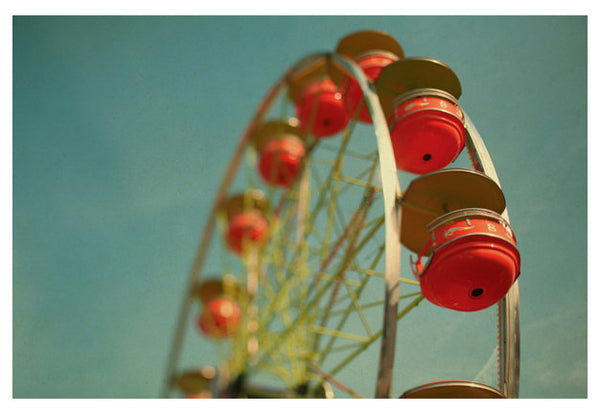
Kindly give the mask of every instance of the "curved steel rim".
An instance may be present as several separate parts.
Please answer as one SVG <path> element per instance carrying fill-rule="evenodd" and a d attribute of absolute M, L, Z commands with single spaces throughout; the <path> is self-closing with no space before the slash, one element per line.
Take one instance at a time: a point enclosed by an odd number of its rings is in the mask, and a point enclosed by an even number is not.
<path fill-rule="evenodd" d="M 517 279 L 507 294 L 498 304 L 499 342 L 500 371 L 499 376 L 499 387 L 501 392 L 509 398 L 517 398 L 519 394 L 520 372 L 520 312 L 519 285 Z M 481 136 L 466 112 L 464 112 L 466 124 L 467 136 L 466 146 L 474 168 L 484 173 L 500 186 L 500 182 L 490 155 Z M 501 215 L 510 226 L 507 207 Z"/>

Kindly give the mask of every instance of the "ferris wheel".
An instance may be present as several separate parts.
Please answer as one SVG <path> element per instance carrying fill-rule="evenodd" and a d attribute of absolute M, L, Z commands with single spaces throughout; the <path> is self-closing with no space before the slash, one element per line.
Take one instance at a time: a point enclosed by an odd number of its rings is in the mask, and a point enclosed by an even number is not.
<path fill-rule="evenodd" d="M 222 398 L 328 398 L 335 396 L 391 398 L 513 398 L 519 395 L 519 305 L 518 282 L 520 259 L 498 177 L 480 134 L 460 104 L 461 84 L 449 65 L 432 58 L 406 57 L 400 44 L 386 33 L 368 30 L 350 34 L 339 41 L 333 52 L 311 54 L 290 67 L 266 94 L 241 137 L 216 194 L 190 273 L 167 365 L 163 396 Z M 425 311 L 421 302 L 458 314 L 473 313 L 497 307 L 497 383 L 488 384 L 464 378 L 435 378 L 404 391 L 401 395 L 392 395 L 392 381 L 399 375 L 394 368 L 400 322 L 413 312 Z M 214 343 L 218 362 L 207 364 L 199 359 L 194 367 L 182 361 L 187 338 L 192 335 Z M 368 358 L 373 369 L 365 378 L 373 383 L 373 394 L 365 396 L 339 378 L 343 371 Z M 472 168 L 454 168 L 451 164 L 466 150 Z M 411 179 L 403 191 L 400 176 Z"/>

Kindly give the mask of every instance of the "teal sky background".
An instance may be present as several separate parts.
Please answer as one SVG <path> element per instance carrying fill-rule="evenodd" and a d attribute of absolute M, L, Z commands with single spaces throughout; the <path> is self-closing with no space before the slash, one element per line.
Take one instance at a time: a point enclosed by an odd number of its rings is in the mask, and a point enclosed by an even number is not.
<path fill-rule="evenodd" d="M 357 30 L 376 29 L 389 33 L 401 43 L 407 56 L 430 56 L 446 63 L 460 76 L 463 92 L 460 102 L 481 133 L 498 172 L 522 258 L 520 282 L 521 304 L 521 398 L 586 398 L 588 382 L 587 151 L 587 18 L 583 16 L 480 16 L 214 17 L 22 17 L 13 19 L 13 175 L 12 382 L 14 398 L 158 398 L 172 335 L 191 263 L 212 199 L 239 137 L 266 91 L 292 63 L 313 52 L 333 50 L 339 38 Z"/>

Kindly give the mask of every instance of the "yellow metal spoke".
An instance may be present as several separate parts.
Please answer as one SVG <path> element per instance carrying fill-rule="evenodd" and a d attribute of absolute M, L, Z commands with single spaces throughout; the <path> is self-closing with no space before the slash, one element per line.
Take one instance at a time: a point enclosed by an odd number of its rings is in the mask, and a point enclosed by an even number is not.
<path fill-rule="evenodd" d="M 363 269 L 356 267 L 354 267 L 351 269 L 357 272 L 366 274 L 382 278 L 386 278 L 384 273 L 368 269 Z M 419 282 L 412 280 L 403 278 L 399 278 L 400 282 L 420 286 Z"/>
<path fill-rule="evenodd" d="M 358 301 L 358 297 L 357 296 L 352 289 L 346 285 L 346 288 L 348 293 L 351 298 L 353 306 L 357 313 L 366 331 L 368 336 L 372 336 L 372 333 L 367 320 L 364 314 L 363 309 L 363 308 Z"/>
<path fill-rule="evenodd" d="M 328 335 L 334 337 L 348 339 L 361 342 L 368 342 L 369 338 L 341 331 L 331 329 L 320 326 L 314 326 L 309 327 L 311 331 L 320 334 Z"/>

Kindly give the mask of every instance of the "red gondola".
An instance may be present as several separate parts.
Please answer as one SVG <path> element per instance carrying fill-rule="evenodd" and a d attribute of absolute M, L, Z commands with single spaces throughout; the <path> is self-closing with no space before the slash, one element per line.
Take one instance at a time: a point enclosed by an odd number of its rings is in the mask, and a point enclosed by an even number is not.
<path fill-rule="evenodd" d="M 492 398 L 507 398 L 500 391 L 488 385 L 471 381 L 449 380 L 445 381 L 438 381 L 425 384 L 419 386 L 411 389 L 402 394 L 400 398 L 437 399 L 448 399 L 452 398 L 469 399 Z"/>
<path fill-rule="evenodd" d="M 368 30 L 351 34 L 345 37 L 338 42 L 335 52 L 340 55 L 348 58 L 354 60 L 363 71 L 366 76 L 371 82 L 375 81 L 381 72 L 382 68 L 397 60 L 404 58 L 404 53 L 402 47 L 394 38 L 383 32 L 372 30 Z M 348 76 L 342 83 L 342 91 L 345 107 L 350 117 L 354 116 L 355 113 L 363 99 L 363 93 L 357 81 L 352 77 Z M 357 119 L 361 122 L 370 124 L 372 121 L 369 113 L 367 107 L 363 105 Z"/>
<path fill-rule="evenodd" d="M 267 240 L 269 233 L 269 221 L 267 220 L 269 208 L 269 204 L 262 192 L 257 190 L 243 194 L 239 194 L 231 197 L 222 204 L 221 209 L 227 221 L 225 236 L 226 245 L 233 252 L 241 255 L 246 253 L 252 249 L 260 248 Z"/>
<path fill-rule="evenodd" d="M 380 100 L 389 125 L 393 149 L 398 169 L 417 174 L 423 174 L 443 168 L 455 160 L 464 147 L 466 136 L 463 114 L 458 102 L 461 92 L 460 83 L 455 73 L 446 65 L 434 59 L 424 58 L 407 58 L 392 63 L 383 68 L 375 83 Z"/>
<path fill-rule="evenodd" d="M 323 138 L 332 136 L 338 133 L 344 129 L 348 123 L 349 119 L 342 99 L 342 95 L 338 88 L 333 81 L 329 79 L 315 81 L 307 85 L 296 104 L 296 112 L 303 130 L 311 133 L 317 138 Z"/>
<path fill-rule="evenodd" d="M 318 139 L 330 137 L 344 130 L 350 119 L 346 112 L 341 92 L 332 78 L 338 78 L 340 69 L 335 67 L 329 60 L 321 58 L 309 63 L 290 75 L 288 82 L 288 96 L 295 106 L 296 115 L 300 122 L 300 128 L 305 132 L 311 134 Z"/>
<path fill-rule="evenodd" d="M 418 174 L 422 174 L 443 168 L 455 160 L 464 146 L 466 138 L 466 131 L 464 125 L 464 116 L 456 99 L 451 95 L 440 90 L 428 89 L 419 89 L 397 97 L 392 121 L 390 126 L 392 143 L 398 168 L 407 171 Z"/>
<path fill-rule="evenodd" d="M 498 213 L 484 209 L 470 208 L 455 211 L 444 215 L 430 223 L 429 228 L 431 236 L 430 241 L 417 261 L 417 272 L 423 294 L 430 302 L 443 307 L 461 311 L 476 311 L 484 309 L 496 303 L 504 297 L 520 273 L 520 256 L 516 246 L 516 239 L 509 225 Z M 424 267 L 421 263 L 422 255 L 431 249 L 434 253 Z"/>
<path fill-rule="evenodd" d="M 205 305 L 197 321 L 199 329 L 206 335 L 212 338 L 219 339 L 225 338 L 231 336 L 237 332 L 241 324 L 242 317 L 242 313 L 238 304 L 232 300 L 224 297 L 212 299 Z"/>
<path fill-rule="evenodd" d="M 258 154 L 258 170 L 263 180 L 270 185 L 288 188 L 295 183 L 299 175 L 302 165 L 303 158 L 305 154 L 304 135 L 298 126 L 298 120 L 294 118 L 289 120 L 280 120 L 268 122 L 258 127 L 252 138 L 254 146 Z"/>
<path fill-rule="evenodd" d="M 233 251 L 240 254 L 244 252 L 248 247 L 261 245 L 265 240 L 268 228 L 268 222 L 260 212 L 255 211 L 251 211 L 238 214 L 229 221 L 226 236 L 227 246 Z"/>

